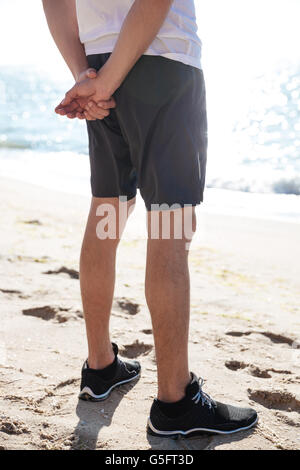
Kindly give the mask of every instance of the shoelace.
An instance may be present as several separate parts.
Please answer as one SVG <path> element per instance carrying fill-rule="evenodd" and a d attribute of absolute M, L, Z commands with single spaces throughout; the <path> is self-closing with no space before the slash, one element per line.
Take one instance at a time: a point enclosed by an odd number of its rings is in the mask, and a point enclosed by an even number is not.
<path fill-rule="evenodd" d="M 202 390 L 202 388 L 204 384 L 204 380 L 203 378 L 199 378 L 198 380 L 199 386 L 199 390 L 197 393 L 192 399 L 197 405 L 201 399 L 201 401 L 202 406 L 204 406 L 206 404 L 208 405 L 210 409 L 211 409 L 214 403 L 213 399 L 207 394 Z"/>

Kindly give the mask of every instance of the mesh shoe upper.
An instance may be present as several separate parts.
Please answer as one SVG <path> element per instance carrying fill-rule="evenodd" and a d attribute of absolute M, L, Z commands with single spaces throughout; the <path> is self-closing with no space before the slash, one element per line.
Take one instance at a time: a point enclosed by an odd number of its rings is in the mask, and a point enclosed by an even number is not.
<path fill-rule="evenodd" d="M 109 388 L 117 383 L 128 380 L 133 377 L 137 376 L 140 371 L 140 362 L 133 360 L 122 361 L 118 356 L 118 348 L 116 344 L 112 343 L 113 348 L 116 358 L 116 362 L 115 373 L 112 377 L 108 379 L 104 378 L 101 374 L 101 370 L 91 369 L 88 367 L 87 360 L 84 364 L 82 370 L 82 376 L 80 389 L 82 390 L 84 387 L 88 387 L 92 390 L 94 394 L 99 395 L 106 393 Z"/>
<path fill-rule="evenodd" d="M 257 418 L 257 414 L 254 409 L 246 408 L 242 408 L 224 404 L 213 400 L 206 394 L 202 390 L 202 388 L 196 376 L 192 373 L 192 380 L 186 389 L 186 399 L 190 401 L 190 407 L 188 411 L 182 415 L 174 418 L 169 417 L 164 414 L 158 400 L 154 400 L 150 413 L 150 419 L 153 426 L 160 431 L 188 431 L 198 428 L 223 432 L 236 430 L 240 428 L 245 428 L 256 422 Z"/>

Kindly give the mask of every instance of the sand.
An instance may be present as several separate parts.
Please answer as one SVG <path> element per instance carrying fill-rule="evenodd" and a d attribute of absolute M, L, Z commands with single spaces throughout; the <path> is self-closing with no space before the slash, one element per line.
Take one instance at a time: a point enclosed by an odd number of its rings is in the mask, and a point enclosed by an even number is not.
<path fill-rule="evenodd" d="M 128 234 L 119 249 L 117 281 L 112 317 L 112 339 L 118 343 L 123 357 L 138 357 L 142 364 L 142 376 L 135 386 L 125 386 L 114 391 L 107 401 L 95 404 L 78 401 L 80 370 L 87 351 L 78 279 L 78 256 L 89 204 L 89 198 L 61 193 L 6 179 L 0 179 L 0 303 L 1 313 L 0 338 L 0 449 L 71 449 L 209 449 L 299 449 L 300 375 L 300 225 L 252 218 L 210 214 L 205 206 L 199 208 L 198 234 L 193 242 L 190 255 L 192 286 L 190 343 L 191 369 L 206 380 L 205 391 L 220 401 L 255 407 L 259 411 L 260 424 L 254 430 L 227 437 L 211 436 L 177 441 L 146 437 L 145 426 L 151 402 L 156 393 L 156 368 L 150 317 L 145 303 L 143 282 L 146 241 L 143 237 L 133 239 L 137 220 L 143 224 L 143 215 L 140 209 L 132 216 Z"/>

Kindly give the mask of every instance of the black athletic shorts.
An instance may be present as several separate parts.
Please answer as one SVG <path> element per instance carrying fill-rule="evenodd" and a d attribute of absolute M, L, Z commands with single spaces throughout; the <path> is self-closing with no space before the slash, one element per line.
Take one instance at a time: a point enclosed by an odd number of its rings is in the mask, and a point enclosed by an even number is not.
<path fill-rule="evenodd" d="M 205 84 L 202 70 L 159 56 L 143 55 L 135 65 L 114 95 L 117 107 L 110 111 L 110 115 L 102 120 L 87 121 L 91 170 L 91 183 L 93 197 L 114 197 L 125 196 L 129 199 L 136 197 L 137 186 L 148 210 L 158 208 L 151 205 L 196 205 L 202 202 L 205 180 L 207 149 L 207 126 Z M 110 53 L 87 56 L 89 66 L 99 70 L 109 57 Z"/>

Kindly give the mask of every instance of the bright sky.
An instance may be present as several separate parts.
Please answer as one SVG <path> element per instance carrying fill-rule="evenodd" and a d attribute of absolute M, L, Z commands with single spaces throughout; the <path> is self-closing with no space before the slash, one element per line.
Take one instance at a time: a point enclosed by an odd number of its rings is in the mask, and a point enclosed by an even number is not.
<path fill-rule="evenodd" d="M 283 59 L 299 61 L 300 57 L 300 32 L 299 28 L 300 8 L 300 0 L 195 0 L 197 7 L 200 37 L 204 39 L 204 51 L 207 64 L 218 61 L 220 65 L 227 69 L 235 64 L 241 67 L 263 69 Z"/>
<path fill-rule="evenodd" d="M 279 71 L 282 63 L 293 64 L 300 64 L 300 30 L 299 26 L 300 10 L 300 0 L 195 0 L 199 26 L 199 35 L 203 42 L 203 65 L 207 85 L 210 138 L 210 150 L 218 167 L 227 164 L 226 158 L 231 158 L 231 140 L 233 124 L 250 109 L 252 104 L 250 90 L 257 76 Z M 59 80 L 69 77 L 71 86 L 72 79 L 50 36 L 44 16 L 41 0 L 0 0 L 0 67 L 4 64 L 32 64 L 46 70 L 50 77 Z M 226 149 L 228 154 L 225 159 Z"/>
<path fill-rule="evenodd" d="M 247 98 L 247 90 L 251 85 L 253 78 L 278 68 L 281 62 L 300 63 L 300 30 L 299 26 L 300 10 L 300 0 L 195 0 L 199 26 L 199 35 L 203 42 L 203 63 L 207 84 L 210 110 L 216 122 L 220 114 L 218 127 L 222 129 L 224 125 L 230 127 L 230 115 L 234 117 Z M 0 0 L 0 41 L 1 45 L 0 64 L 33 64 L 47 70 L 49 75 L 56 79 L 70 77 L 70 85 L 72 80 L 50 36 L 43 12 L 41 0 Z M 219 113 L 220 108 L 227 109 L 225 123 L 223 114 Z"/>

